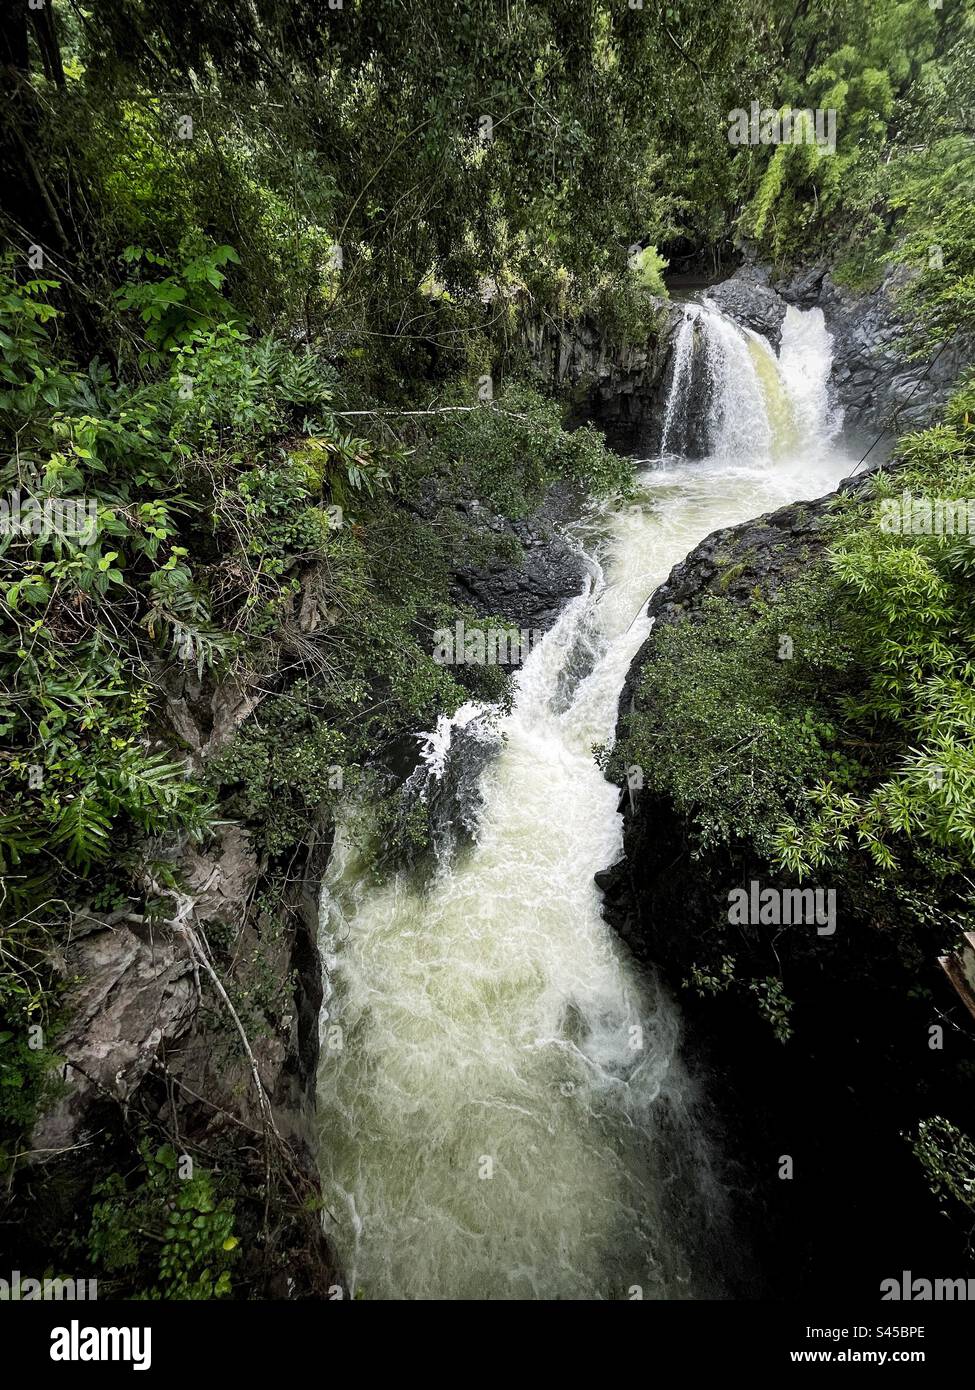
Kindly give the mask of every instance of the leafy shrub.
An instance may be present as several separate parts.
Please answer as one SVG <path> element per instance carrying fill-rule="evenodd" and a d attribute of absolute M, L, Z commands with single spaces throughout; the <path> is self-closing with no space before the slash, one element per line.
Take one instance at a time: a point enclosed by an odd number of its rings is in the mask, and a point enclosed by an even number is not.
<path fill-rule="evenodd" d="M 228 749 L 211 762 L 208 773 L 212 783 L 226 795 L 229 789 L 238 785 L 237 801 L 245 818 L 257 824 L 260 844 L 271 854 L 281 853 L 305 841 L 323 804 L 335 804 L 346 783 L 347 742 L 343 735 L 314 710 L 312 693 L 306 685 L 263 702 L 257 714 L 246 723 Z"/>
<path fill-rule="evenodd" d="M 775 602 L 758 604 L 752 612 L 718 595 L 706 598 L 698 618 L 658 628 L 652 657 L 642 672 L 637 711 L 624 723 L 625 735 L 608 764 L 620 776 L 627 766 L 639 766 L 647 789 L 667 794 L 692 828 L 697 853 L 731 844 L 745 834 L 760 851 L 771 851 L 781 819 L 801 806 L 808 781 L 832 768 L 842 783 L 850 777 L 850 761 L 837 747 L 837 725 L 824 690 L 847 681 L 855 660 L 843 604 L 820 605 L 821 593 L 805 579 Z M 794 658 L 780 660 L 780 634 L 794 634 Z"/>
<path fill-rule="evenodd" d="M 969 386 L 959 392 L 943 424 L 899 441 L 897 469 L 873 479 L 870 505 L 849 510 L 847 523 L 831 554 L 833 572 L 856 610 L 858 655 L 864 674 L 863 685 L 843 700 L 844 720 L 874 755 L 865 761 L 860 786 L 839 786 L 834 778 L 824 778 L 807 793 L 811 814 L 801 828 L 793 823 L 782 827 L 779 856 L 784 865 L 799 874 L 840 858 L 854 845 L 866 851 L 881 870 L 894 870 L 899 847 L 912 842 L 948 853 L 960 865 L 970 865 L 975 854 L 975 822 L 970 791 L 975 770 L 975 703 L 975 629 L 972 618 L 975 580 L 975 558 L 968 534 L 920 534 L 884 523 L 883 505 L 903 499 L 962 499 L 975 498 L 975 427 L 971 422 L 973 391 Z"/>
<path fill-rule="evenodd" d="M 632 481 L 632 462 L 608 450 L 600 433 L 589 425 L 568 432 L 563 426 L 561 406 L 522 381 L 507 382 L 494 407 L 440 416 L 432 427 L 431 463 L 440 473 L 447 489 L 484 500 L 508 517 L 521 517 L 538 505 L 548 485 L 563 479 L 599 496 L 628 491 Z"/>
<path fill-rule="evenodd" d="M 153 836 L 204 832 L 212 812 L 182 763 L 155 743 L 160 669 L 170 664 L 197 671 L 262 660 L 261 644 L 290 616 L 298 584 L 294 567 L 335 549 L 328 505 L 387 486 L 388 471 L 371 446 L 337 429 L 330 408 L 332 375 L 312 358 L 266 343 L 251 344 L 232 323 L 200 328 L 208 293 L 218 292 L 225 247 L 184 267 L 181 277 L 203 297 L 172 300 L 192 313 L 192 321 L 149 316 L 150 342 L 160 350 L 178 340 L 174 375 L 133 386 L 113 381 L 101 367 L 85 373 L 59 357 L 50 331 L 58 315 L 47 299 L 54 282 L 4 280 L 0 297 L 0 330 L 6 350 L 0 413 L 19 445 L 0 473 L 0 482 L 34 514 L 80 497 L 90 526 L 83 532 L 60 526 L 6 527 L 0 542 L 4 635 L 0 640 L 0 723 L 12 754 L 3 767 L 5 802 L 0 818 L 0 862 L 8 903 L 28 904 L 50 894 L 63 864 L 82 872 L 118 851 L 130 831 Z M 312 468 L 300 450 L 282 447 L 299 422 L 314 429 L 305 444 L 323 463 Z M 215 566 L 209 559 L 215 548 L 225 555 Z"/>
<path fill-rule="evenodd" d="M 218 324 L 234 319 L 233 310 L 220 293 L 226 277 L 222 268 L 229 263 L 239 263 L 238 255 L 231 246 L 201 247 L 196 255 L 190 255 L 188 246 L 180 247 L 179 264 L 144 247 L 128 246 L 121 255 L 124 262 L 141 270 L 150 267 L 169 273 L 160 278 L 130 280 L 115 293 L 120 311 L 138 313 L 142 333 L 152 350 L 140 353 L 142 363 L 156 366 L 165 361 L 165 354 L 210 333 Z"/>
<path fill-rule="evenodd" d="M 968 1213 L 975 1213 L 975 1142 L 955 1125 L 939 1115 L 921 1122 L 912 1144 L 913 1152 L 922 1165 L 932 1193 L 944 1203 L 955 1202 L 966 1208 Z"/>
<path fill-rule="evenodd" d="M 218 1178 L 206 1171 L 195 1171 L 192 1177 L 180 1176 L 186 1162 L 168 1143 L 151 1153 L 147 1140 L 141 1141 L 142 1171 L 128 1178 L 116 1172 L 97 1183 L 87 1246 L 91 1260 L 112 1285 L 138 1289 L 140 1296 L 152 1299 L 208 1300 L 231 1294 L 234 1251 L 240 1243 L 234 1232 L 235 1217 L 233 1197 L 218 1193 Z"/>

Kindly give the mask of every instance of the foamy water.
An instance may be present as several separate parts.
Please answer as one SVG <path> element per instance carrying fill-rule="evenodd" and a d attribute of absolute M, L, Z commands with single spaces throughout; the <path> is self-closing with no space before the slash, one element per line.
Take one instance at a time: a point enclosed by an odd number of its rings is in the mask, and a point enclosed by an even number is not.
<path fill-rule="evenodd" d="M 619 858 L 623 838 L 617 788 L 606 782 L 592 758 L 592 744 L 611 742 L 624 675 L 650 627 L 642 611 L 650 593 L 699 540 L 712 531 L 833 488 L 851 466 L 834 445 L 826 398 L 830 345 L 820 311 L 789 310 L 781 353 L 709 312 L 710 356 L 720 380 L 712 458 L 646 470 L 635 503 L 600 518 L 585 591 L 574 599 L 519 672 L 513 710 L 500 721 L 505 744 L 482 778 L 483 807 L 477 839 L 424 890 L 402 875 L 378 888 L 362 875 L 350 834 L 340 831 L 323 895 L 322 948 L 330 980 L 319 1081 L 320 1156 L 330 1235 L 352 1290 L 367 1298 L 586 1299 L 720 1297 L 726 1199 L 697 1102 L 699 1084 L 681 1064 L 679 1009 L 651 974 L 638 969 L 603 920 L 593 875 Z M 442 720 L 424 744 L 424 757 L 441 770 L 450 750 L 451 720 Z"/>

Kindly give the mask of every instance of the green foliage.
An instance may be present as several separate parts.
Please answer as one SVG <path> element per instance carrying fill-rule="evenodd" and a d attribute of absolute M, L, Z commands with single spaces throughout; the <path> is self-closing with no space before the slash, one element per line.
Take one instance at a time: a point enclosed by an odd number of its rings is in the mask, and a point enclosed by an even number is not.
<path fill-rule="evenodd" d="M 50 1092 L 51 1054 L 27 1046 L 27 1027 L 39 1021 L 53 1028 L 57 994 L 51 962 L 62 930 L 108 864 L 129 889 L 145 864 L 147 840 L 158 845 L 205 835 L 214 813 L 211 795 L 172 748 L 162 691 L 167 681 L 278 666 L 283 643 L 330 676 L 333 693 L 347 716 L 361 699 L 381 657 L 376 641 L 363 649 L 354 607 L 368 598 L 368 557 L 352 525 L 358 506 L 386 492 L 401 455 L 340 428 L 331 408 L 335 374 L 318 356 L 266 339 L 253 342 L 227 317 L 210 329 L 202 321 L 230 257 L 220 251 L 179 272 L 193 292 L 175 300 L 172 316 L 155 316 L 160 301 L 141 299 L 148 316 L 138 379 L 115 376 L 97 362 L 84 372 L 63 354 L 54 280 L 21 282 L 5 270 L 0 288 L 0 333 L 5 351 L 0 384 L 0 424 L 16 446 L 0 466 L 8 523 L 0 536 L 0 727 L 4 732 L 0 816 L 0 1014 L 2 1089 L 0 1144 L 14 1151 Z M 301 631 L 296 611 L 307 571 L 316 571 L 315 605 L 344 621 L 348 648 L 360 643 L 353 672 L 343 675 Z M 279 791 L 305 812 L 312 808 L 312 780 L 329 750 L 288 730 L 296 744 L 281 766 Z M 285 816 L 266 841 L 275 850 L 308 832 Z M 415 639 L 401 643 L 404 681 Z M 164 850 L 156 876 L 172 879 Z M 438 668 L 423 698 L 444 684 Z M 396 628 L 399 639 L 408 633 L 411 611 Z M 128 902 L 115 888 L 110 906 Z"/>
<path fill-rule="evenodd" d="M 955 1202 L 967 1209 L 967 1213 L 975 1213 L 975 1142 L 952 1123 L 939 1115 L 921 1122 L 912 1145 L 913 1153 L 922 1165 L 932 1193 L 944 1203 Z"/>
<path fill-rule="evenodd" d="M 0 1174 L 6 1173 L 18 1148 L 18 1138 L 29 1130 L 41 1108 L 55 1096 L 57 1085 L 53 1073 L 58 1059 L 48 1048 L 32 1046 L 29 1027 L 45 1015 L 40 1010 L 49 1001 L 39 992 L 31 1001 L 23 972 L 12 969 L 9 957 L 5 951 L 5 970 L 0 976 Z"/>
<path fill-rule="evenodd" d="M 23 908 L 55 893 L 64 867 L 82 871 L 118 852 L 132 830 L 144 835 L 204 832 L 211 813 L 202 790 L 173 755 L 154 744 L 161 670 L 183 667 L 197 673 L 266 660 L 262 644 L 290 618 L 299 585 L 295 566 L 334 552 L 334 497 L 348 506 L 388 485 L 389 470 L 370 444 L 339 430 L 330 409 L 332 375 L 312 358 L 263 342 L 252 344 L 231 324 L 183 329 L 155 320 L 157 346 L 179 337 L 174 376 L 128 387 L 94 365 L 86 375 L 60 357 L 49 331 L 57 316 L 45 297 L 55 286 L 48 281 L 19 286 L 8 277 L 0 301 L 0 329 L 8 346 L 0 413 L 18 443 L 0 478 L 21 507 L 0 536 L 0 603 L 6 623 L 0 645 L 0 721 L 10 750 L 1 774 L 5 797 L 0 827 L 0 861 L 7 899 Z M 204 255 L 191 276 L 212 287 L 219 274 Z M 283 447 L 298 423 L 312 431 L 302 449 Z M 308 450 L 323 462 L 309 466 Z"/>
<path fill-rule="evenodd" d="M 786 994 L 781 980 L 772 976 L 750 980 L 748 987 L 757 998 L 759 1010 L 762 1016 L 771 1027 L 777 1040 L 784 1044 L 788 1042 L 793 1033 L 790 1015 L 793 1004 Z"/>
<path fill-rule="evenodd" d="M 1 717 L 10 750 L 3 768 L 4 812 L 0 832 L 0 860 L 6 894 L 22 907 L 39 896 L 32 876 L 41 871 L 53 889 L 61 861 L 84 870 L 111 852 L 113 827 L 131 825 L 153 834 L 176 828 L 199 831 L 205 822 L 205 808 L 181 764 L 146 744 L 146 722 L 150 699 L 148 672 L 136 641 L 126 640 L 112 620 L 113 612 L 131 624 L 130 586 L 120 576 L 118 605 L 96 581 L 119 553 L 108 550 L 102 557 L 68 539 L 53 542 L 61 557 L 44 559 L 44 542 L 17 538 L 5 548 L 6 596 L 3 607 L 7 634 L 0 642 Z M 104 599 L 100 623 L 95 616 L 97 600 Z"/>
<path fill-rule="evenodd" d="M 855 292 L 867 293 L 879 287 L 887 271 L 887 257 L 891 248 L 891 238 L 883 226 L 872 225 L 842 251 L 832 269 L 832 279 L 838 285 Z"/>
<path fill-rule="evenodd" d="M 915 843 L 948 853 L 960 866 L 969 866 L 975 854 L 975 825 L 971 796 L 975 741 L 975 629 L 972 624 L 975 562 L 967 529 L 968 499 L 975 497 L 975 427 L 969 422 L 974 395 L 970 385 L 958 394 L 943 424 L 899 442 L 897 470 L 874 478 L 869 506 L 853 509 L 832 553 L 832 569 L 857 613 L 857 650 L 864 674 L 862 685 L 842 701 L 844 722 L 874 755 L 865 762 L 860 786 L 824 777 L 807 795 L 811 815 L 803 825 L 787 824 L 781 830 L 779 856 L 789 870 L 803 874 L 843 856 L 853 845 L 868 852 L 880 870 L 894 871 L 900 846 Z M 933 517 L 932 501 L 960 499 L 966 534 L 914 534 L 914 498 L 926 503 Z"/>
<path fill-rule="evenodd" d="M 663 273 L 669 262 L 661 255 L 656 247 L 651 245 L 641 250 L 634 258 L 631 268 L 638 290 L 642 293 L 649 296 L 667 297 L 667 291 L 663 278 Z"/>
<path fill-rule="evenodd" d="M 888 197 L 901 222 L 903 239 L 891 252 L 891 259 L 910 268 L 915 273 L 903 296 L 904 307 L 914 315 L 914 338 L 919 354 L 930 354 L 933 347 L 947 341 L 960 330 L 970 329 L 975 319 L 975 244 L 971 233 L 975 212 L 972 181 L 975 176 L 975 142 L 967 135 L 950 135 L 932 142 L 925 150 L 905 155 L 897 164 Z"/>
<path fill-rule="evenodd" d="M 702 996 L 712 996 L 726 992 L 735 981 L 735 959 L 729 955 L 723 955 L 713 970 L 695 963 L 691 965 L 689 978 L 683 982 L 685 988 L 693 988 Z"/>
<path fill-rule="evenodd" d="M 116 292 L 119 310 L 138 314 L 144 337 L 153 350 L 139 355 L 143 364 L 160 365 L 169 351 L 183 347 L 208 334 L 220 323 L 233 318 L 233 312 L 220 293 L 226 277 L 222 268 L 229 263 L 239 263 L 239 257 L 231 246 L 206 247 L 188 260 L 181 246 L 180 263 L 175 266 L 168 258 L 141 247 L 127 246 L 122 254 L 124 263 L 141 269 L 150 267 L 169 273 L 160 278 L 130 280 Z"/>
<path fill-rule="evenodd" d="M 608 450 L 600 433 L 589 425 L 569 432 L 564 429 L 559 405 L 522 381 L 508 381 L 494 404 L 471 412 L 439 415 L 432 429 L 429 464 L 436 467 L 445 484 L 461 495 L 478 497 L 509 517 L 521 517 L 538 505 L 547 487 L 556 480 L 567 480 L 587 492 L 600 495 L 627 493 L 632 481 L 632 462 Z"/>
<path fill-rule="evenodd" d="M 689 978 L 684 981 L 684 987 L 692 989 L 703 998 L 725 994 L 732 990 L 747 989 L 755 998 L 761 1016 L 770 1026 L 777 1040 L 783 1044 L 788 1042 L 793 1033 L 790 1015 L 793 1004 L 786 994 L 781 980 L 774 976 L 750 978 L 739 977 L 735 958 L 725 953 L 711 968 L 695 963 L 691 965 Z"/>
<path fill-rule="evenodd" d="M 832 769 L 842 784 L 850 775 L 849 759 L 835 746 L 837 729 L 823 688 L 847 680 L 855 661 L 847 608 L 840 602 L 824 605 L 807 578 L 781 597 L 750 612 L 728 599 L 712 596 L 705 600 L 698 618 L 658 629 L 652 660 L 644 667 L 636 710 L 625 723 L 625 736 L 610 759 L 610 769 L 640 766 L 647 789 L 668 794 L 691 827 L 697 854 L 734 843 L 743 832 L 761 850 L 770 851 L 782 816 L 800 806 L 807 781 Z M 779 658 L 781 634 L 792 635 L 795 656 L 785 660 Z"/>
<path fill-rule="evenodd" d="M 295 687 L 286 695 L 276 696 L 264 702 L 225 752 L 212 761 L 208 770 L 211 782 L 225 793 L 231 787 L 238 787 L 239 808 L 245 818 L 257 824 L 260 844 L 271 854 L 281 853 L 305 841 L 323 806 L 336 804 L 346 785 L 347 740 L 343 733 L 329 725 L 314 708 L 314 694 L 306 684 Z"/>
<path fill-rule="evenodd" d="M 153 1153 L 145 1140 L 139 1145 L 143 1161 L 141 1171 L 127 1177 L 115 1172 L 97 1184 L 87 1250 L 103 1283 L 138 1289 L 141 1296 L 152 1299 L 209 1300 L 228 1296 L 232 1291 L 234 1252 L 240 1242 L 234 1232 L 235 1206 L 231 1195 L 220 1195 L 219 1180 L 213 1173 L 196 1170 L 191 1178 L 179 1175 L 186 1161 L 167 1143 Z"/>
<path fill-rule="evenodd" d="M 835 112 L 836 149 L 821 148 L 808 139 L 770 145 L 768 154 L 742 151 L 737 157 L 750 195 L 740 225 L 771 257 L 788 263 L 811 257 L 839 233 L 849 236 L 850 250 L 843 279 L 867 283 L 875 271 L 880 227 L 875 216 L 879 193 L 889 186 L 890 171 L 886 167 L 896 142 L 910 143 L 904 126 L 921 123 L 924 98 L 917 96 L 918 109 L 906 104 L 924 76 L 930 77 L 938 42 L 938 20 L 928 8 L 896 0 L 879 0 L 870 6 L 838 7 L 826 23 L 817 11 L 790 18 L 773 96 L 761 104 L 779 110 Z M 868 267 L 864 246 L 865 234 L 871 238 L 872 264 Z"/>
<path fill-rule="evenodd" d="M 789 22 L 773 107 L 786 100 L 794 109 L 835 109 L 837 138 L 835 154 L 808 144 L 781 144 L 765 152 L 740 151 L 735 162 L 748 199 L 739 224 L 767 256 L 788 264 L 829 257 L 836 282 L 855 290 L 873 290 L 893 266 L 903 267 L 899 284 L 914 349 L 923 356 L 973 323 L 975 271 L 971 230 L 975 208 L 971 192 L 975 145 L 967 116 L 975 95 L 975 22 L 967 6 L 940 11 L 898 0 L 878 0 L 868 6 L 837 7 L 826 24 L 817 9 Z"/>

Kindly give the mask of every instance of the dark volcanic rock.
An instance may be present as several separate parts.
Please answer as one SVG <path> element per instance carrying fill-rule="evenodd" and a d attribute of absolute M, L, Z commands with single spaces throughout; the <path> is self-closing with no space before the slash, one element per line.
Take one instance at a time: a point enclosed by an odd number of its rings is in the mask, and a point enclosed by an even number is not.
<path fill-rule="evenodd" d="M 581 589 L 586 569 L 582 554 L 561 533 L 559 527 L 578 514 L 580 499 L 568 485 L 553 486 L 539 510 L 527 519 L 514 521 L 492 514 L 477 501 L 460 504 L 467 513 L 469 521 L 494 534 L 511 538 L 520 547 L 522 558 L 516 565 L 500 557 L 487 566 L 473 565 L 455 572 L 451 595 L 458 603 L 471 606 L 479 616 L 497 616 L 519 630 L 544 632 L 553 624 L 566 600 Z"/>
<path fill-rule="evenodd" d="M 821 555 L 826 543 L 825 524 L 836 493 L 813 501 L 797 502 L 743 524 L 711 533 L 672 570 L 667 580 L 655 592 L 646 610 L 655 621 L 655 628 L 695 616 L 707 594 L 714 594 L 747 604 L 757 591 L 771 598 Z M 652 630 L 629 668 L 620 703 L 620 715 L 631 713 L 642 667 L 657 643 Z"/>
<path fill-rule="evenodd" d="M 558 324 L 547 318 L 528 323 L 524 329 L 524 344 L 534 368 L 547 386 L 572 399 L 571 424 L 591 421 L 602 430 L 610 447 L 622 453 L 648 457 L 659 447 L 659 434 L 669 381 L 674 332 L 684 318 L 681 305 L 662 299 L 656 304 L 656 324 L 644 342 L 634 343 L 610 341 L 587 319 Z"/>
<path fill-rule="evenodd" d="M 905 431 L 929 425 L 950 396 L 959 375 L 975 354 L 975 336 L 969 335 L 922 359 L 910 360 L 905 342 L 907 320 L 897 301 L 898 294 L 909 282 L 912 274 L 906 267 L 891 267 L 876 290 L 858 293 L 835 284 L 826 265 L 805 267 L 777 280 L 766 266 L 748 262 L 729 279 L 710 288 L 707 293 L 719 309 L 735 321 L 764 335 L 776 348 L 780 346 L 782 326 L 789 303 L 801 309 L 821 308 L 834 341 L 830 384 L 835 400 L 842 406 L 847 429 Z"/>
<path fill-rule="evenodd" d="M 780 344 L 782 327 L 788 305 L 770 286 L 765 275 L 754 266 L 744 266 L 729 279 L 711 287 L 706 294 L 718 308 L 736 322 L 764 336 L 777 351 Z"/>
<path fill-rule="evenodd" d="M 908 323 L 897 301 L 898 293 L 909 283 L 912 273 L 905 267 L 890 267 L 878 288 L 861 294 L 837 285 L 825 267 L 805 269 L 775 287 L 784 299 L 802 308 L 821 307 L 834 340 L 831 385 L 844 410 L 847 428 L 890 430 L 894 432 L 923 428 L 932 422 L 950 396 L 960 374 L 975 352 L 975 335 L 957 339 L 945 349 L 918 360 L 910 360 L 903 342 Z"/>

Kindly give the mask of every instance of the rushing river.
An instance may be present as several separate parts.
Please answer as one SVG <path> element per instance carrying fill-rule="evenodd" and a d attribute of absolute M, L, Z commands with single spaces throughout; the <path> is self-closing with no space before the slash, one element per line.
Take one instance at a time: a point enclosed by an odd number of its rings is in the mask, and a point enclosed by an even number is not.
<path fill-rule="evenodd" d="M 691 307 L 675 352 L 664 447 L 675 448 L 694 358 L 704 359 L 712 382 L 709 458 L 690 462 L 669 454 L 641 473 L 637 502 L 602 516 L 579 534 L 588 556 L 590 580 L 521 668 L 513 711 L 499 721 L 505 743 L 483 774 L 478 836 L 423 891 L 404 875 L 380 886 L 359 874 L 353 839 L 340 832 L 323 896 L 322 949 L 331 982 L 324 1011 L 318 1111 L 327 1227 L 351 1290 L 367 1298 L 572 1299 L 721 1297 L 726 1202 L 695 1081 L 681 1064 L 679 1008 L 651 975 L 637 967 L 603 920 L 593 875 L 619 858 L 622 834 L 617 792 L 595 766 L 592 745 L 611 742 L 624 674 L 650 627 L 643 612 L 649 594 L 704 535 L 789 502 L 829 492 L 850 469 L 828 411 L 829 340 L 820 311 L 789 310 L 779 353 L 705 306 Z M 442 758 L 452 730 L 445 720 L 427 755 Z"/>

